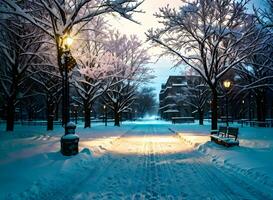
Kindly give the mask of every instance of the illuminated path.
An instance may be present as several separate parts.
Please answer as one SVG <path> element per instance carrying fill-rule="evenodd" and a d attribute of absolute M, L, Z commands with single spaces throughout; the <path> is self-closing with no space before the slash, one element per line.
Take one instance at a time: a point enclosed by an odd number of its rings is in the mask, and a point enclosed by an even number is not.
<path fill-rule="evenodd" d="M 63 199 L 115 199 L 207 199 L 269 199 L 269 197 L 263 194 L 260 190 L 245 179 L 245 178 L 216 167 L 203 155 L 193 149 L 169 131 L 167 125 L 138 125 L 133 129 L 114 141 L 112 145 L 107 147 L 107 151 L 101 157 L 95 171 L 91 172 L 86 172 L 86 177 L 75 184 L 73 188 L 68 188 L 67 195 L 62 196 Z"/>

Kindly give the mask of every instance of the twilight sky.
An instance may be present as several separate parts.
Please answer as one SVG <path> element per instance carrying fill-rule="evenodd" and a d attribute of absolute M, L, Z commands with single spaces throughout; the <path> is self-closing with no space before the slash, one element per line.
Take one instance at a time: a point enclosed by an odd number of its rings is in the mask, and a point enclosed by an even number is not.
<path fill-rule="evenodd" d="M 144 41 L 146 40 L 145 33 L 149 28 L 154 27 L 154 28 L 158 26 L 157 19 L 152 15 L 158 11 L 160 7 L 163 7 L 169 4 L 170 7 L 178 7 L 182 5 L 181 0 L 145 0 L 143 4 L 139 8 L 146 13 L 138 13 L 134 14 L 134 19 L 141 23 L 140 25 L 124 19 L 118 17 L 114 18 L 112 16 L 109 20 L 109 24 L 113 27 L 119 29 L 121 33 L 130 34 L 136 34 Z M 149 65 L 154 69 L 154 74 L 156 77 L 150 85 L 156 88 L 156 92 L 158 95 L 162 83 L 166 82 L 168 76 L 173 75 L 178 75 L 181 73 L 181 69 L 171 69 L 174 64 L 170 60 L 166 58 L 161 58 L 157 63 L 153 63 Z M 255 3 L 256 6 L 261 6 L 263 0 L 252 0 L 252 3 Z M 154 54 L 157 52 L 154 50 L 150 53 Z M 153 61 L 157 60 L 154 57 Z"/>

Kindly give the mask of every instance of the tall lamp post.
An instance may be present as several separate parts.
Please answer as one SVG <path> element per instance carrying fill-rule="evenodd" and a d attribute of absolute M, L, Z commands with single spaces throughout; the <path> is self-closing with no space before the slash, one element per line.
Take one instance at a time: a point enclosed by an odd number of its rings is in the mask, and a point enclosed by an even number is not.
<path fill-rule="evenodd" d="M 137 110 L 135 110 L 135 120 L 137 120 Z"/>
<path fill-rule="evenodd" d="M 64 95 L 63 99 L 64 103 L 64 116 L 65 114 L 64 123 L 64 124 L 66 128 L 67 123 L 70 122 L 70 111 L 69 92 L 69 72 L 72 70 L 76 63 L 70 52 L 70 48 L 73 42 L 73 38 L 72 37 L 68 35 L 64 35 L 61 39 L 62 56 L 61 57 L 62 69 L 64 77 Z M 65 133 L 67 134 L 67 130 L 65 129 Z"/>
<path fill-rule="evenodd" d="M 105 126 L 107 126 L 107 106 L 105 105 L 103 106 L 104 112 L 105 122 Z"/>
<path fill-rule="evenodd" d="M 78 135 L 75 134 L 76 124 L 72 122 L 70 122 L 70 116 L 69 85 L 69 72 L 75 67 L 76 63 L 75 59 L 71 56 L 70 48 L 73 42 L 73 38 L 67 34 L 62 37 L 60 42 L 61 44 L 61 53 L 62 51 L 61 58 L 62 70 L 64 78 L 63 91 L 63 97 L 64 105 L 63 103 L 64 108 L 63 109 L 65 117 L 64 118 L 65 133 L 63 137 L 62 135 L 61 142 L 61 152 L 62 154 L 67 156 L 76 155 L 78 152 L 78 145 L 79 139 Z"/>
<path fill-rule="evenodd" d="M 230 89 L 232 85 L 232 82 L 229 80 L 225 80 L 223 83 L 224 89 L 225 87 L 226 95 L 226 125 L 229 126 L 228 117 L 229 113 L 228 115 L 228 92 Z"/>
<path fill-rule="evenodd" d="M 244 119 L 245 118 L 244 113 L 244 104 L 245 102 L 243 98 L 242 103 L 242 118 Z"/>

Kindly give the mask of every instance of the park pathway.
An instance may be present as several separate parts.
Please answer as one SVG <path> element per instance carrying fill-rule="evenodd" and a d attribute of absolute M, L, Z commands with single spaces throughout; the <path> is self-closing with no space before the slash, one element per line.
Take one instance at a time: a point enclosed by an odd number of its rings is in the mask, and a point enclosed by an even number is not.
<path fill-rule="evenodd" d="M 266 200 L 273 199 L 269 194 L 263 191 L 252 182 L 240 175 L 215 166 L 208 158 L 185 143 L 176 135 L 170 132 L 167 125 L 138 125 L 114 141 L 113 143 L 97 161 L 95 169 L 91 171 L 87 170 L 84 176 L 80 177 L 75 177 L 74 181 L 69 185 L 61 187 L 63 191 L 59 189 L 47 193 L 44 197 L 46 199 L 52 198 L 54 199 L 93 200 L 114 199 L 112 200 L 125 199 L 147 200 L 168 199 L 188 199 L 192 200 L 215 199 L 223 200 L 227 199 L 246 200 L 257 199 Z"/>
<path fill-rule="evenodd" d="M 100 167 L 96 173 L 92 173 L 79 182 L 76 187 L 71 190 L 65 198 L 69 199 L 151 199 L 243 199 L 269 199 L 271 198 L 257 188 L 242 177 L 238 175 L 216 167 L 203 155 L 190 147 L 169 131 L 166 125 L 140 125 L 128 132 L 117 140 L 104 156 L 100 160 Z"/>

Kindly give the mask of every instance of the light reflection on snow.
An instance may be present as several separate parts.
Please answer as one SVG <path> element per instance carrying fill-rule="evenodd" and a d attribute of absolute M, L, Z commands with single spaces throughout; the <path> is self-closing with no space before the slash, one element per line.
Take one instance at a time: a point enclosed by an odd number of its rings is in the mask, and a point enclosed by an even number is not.
<path fill-rule="evenodd" d="M 176 136 L 170 135 L 152 135 L 146 136 L 140 135 L 142 136 L 126 136 L 119 138 L 112 137 L 106 138 L 100 138 L 89 141 L 85 141 L 81 142 L 81 146 L 84 147 L 90 148 L 94 156 L 98 156 L 105 153 L 120 154 L 142 155 L 149 152 L 156 154 L 170 154 L 188 151 L 192 149 L 187 144 L 183 144 L 180 138 Z"/>

